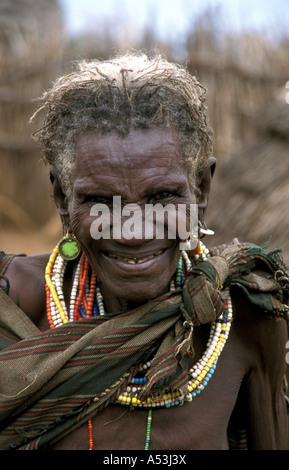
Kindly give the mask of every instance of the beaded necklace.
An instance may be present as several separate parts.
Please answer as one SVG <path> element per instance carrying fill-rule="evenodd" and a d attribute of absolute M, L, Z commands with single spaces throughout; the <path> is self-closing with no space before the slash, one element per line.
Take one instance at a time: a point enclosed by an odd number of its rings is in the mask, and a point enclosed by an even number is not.
<path fill-rule="evenodd" d="M 227 299 L 225 307 L 225 312 L 219 317 L 217 321 L 212 323 L 208 343 L 205 352 L 201 358 L 189 371 L 189 380 L 187 384 L 187 391 L 185 395 L 179 390 L 173 392 L 169 391 L 161 396 L 151 399 L 150 397 L 145 400 L 138 399 L 138 393 L 141 389 L 142 385 L 146 383 L 145 370 L 149 368 L 150 362 L 139 368 L 139 373 L 143 372 L 142 376 L 132 379 L 131 383 L 122 394 L 118 396 L 117 402 L 124 405 L 129 405 L 146 408 L 156 408 L 169 407 L 181 405 L 185 402 L 191 402 L 193 398 L 200 394 L 205 388 L 215 372 L 216 365 L 228 337 L 231 325 L 232 315 L 232 307 L 230 299 Z"/>
<path fill-rule="evenodd" d="M 228 337 L 231 325 L 232 315 L 232 307 L 229 295 L 225 305 L 225 311 L 211 326 L 207 347 L 202 357 L 189 371 L 186 394 L 179 390 L 168 390 L 161 396 L 139 400 L 138 395 L 147 380 L 146 372 L 150 367 L 150 361 L 138 366 L 136 373 L 124 392 L 117 397 L 117 403 L 128 406 L 148 409 L 148 415 L 145 446 L 145 450 L 149 450 L 153 408 L 167 408 L 182 405 L 186 402 L 191 402 L 193 398 L 200 394 L 205 388 L 215 372 L 216 365 Z M 76 321 L 82 318 L 89 318 L 100 315 L 104 315 L 105 311 L 102 296 L 97 284 L 96 276 L 91 269 L 84 253 L 80 256 L 73 273 L 73 280 L 70 298 L 69 309 L 67 309 L 65 302 L 63 288 L 64 277 L 67 263 L 59 254 L 57 246 L 52 253 L 45 271 L 46 289 L 46 298 L 47 316 L 51 329 L 69 321 Z M 186 275 L 192 267 L 187 253 L 183 251 L 175 274 L 170 284 L 170 291 L 181 290 Z M 209 250 L 200 242 L 198 253 L 195 257 L 195 262 L 199 259 L 204 260 L 209 256 Z M 89 450 L 93 450 L 93 439 L 92 420 L 88 420 Z"/>
<path fill-rule="evenodd" d="M 63 290 L 63 285 L 65 270 L 68 263 L 58 253 L 58 246 L 53 251 L 46 268 L 45 274 L 46 286 L 46 299 L 47 315 L 50 327 L 53 328 L 69 321 L 76 321 L 82 318 L 90 318 L 94 316 L 105 314 L 102 295 L 98 286 L 96 276 L 92 271 L 89 276 L 90 267 L 86 255 L 82 254 L 74 272 L 69 307 L 69 311 L 67 311 Z"/>

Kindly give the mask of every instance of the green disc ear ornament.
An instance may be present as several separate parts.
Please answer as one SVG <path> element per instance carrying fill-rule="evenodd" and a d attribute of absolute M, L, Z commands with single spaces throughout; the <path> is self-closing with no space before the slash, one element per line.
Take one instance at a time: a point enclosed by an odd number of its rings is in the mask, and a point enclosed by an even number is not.
<path fill-rule="evenodd" d="M 64 260 L 68 261 L 76 259 L 79 255 L 81 251 L 81 248 L 77 240 L 74 235 L 70 234 L 67 234 L 67 235 L 61 239 L 58 245 L 58 251 L 60 255 Z"/>

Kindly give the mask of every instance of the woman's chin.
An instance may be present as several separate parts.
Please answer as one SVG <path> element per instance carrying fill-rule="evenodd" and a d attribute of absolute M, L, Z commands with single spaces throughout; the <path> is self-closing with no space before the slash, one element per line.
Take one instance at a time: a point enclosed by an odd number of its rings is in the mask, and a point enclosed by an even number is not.
<path fill-rule="evenodd" d="M 147 284 L 131 283 L 131 286 L 127 287 L 128 286 L 120 286 L 116 289 L 110 290 L 110 296 L 105 296 L 105 291 L 108 291 L 108 288 L 102 289 L 104 293 L 104 299 L 113 298 L 118 299 L 121 304 L 129 306 L 130 305 L 132 306 L 142 304 L 154 299 L 164 294 L 169 291 L 170 280 L 168 280 L 162 284 L 157 285 Z"/>

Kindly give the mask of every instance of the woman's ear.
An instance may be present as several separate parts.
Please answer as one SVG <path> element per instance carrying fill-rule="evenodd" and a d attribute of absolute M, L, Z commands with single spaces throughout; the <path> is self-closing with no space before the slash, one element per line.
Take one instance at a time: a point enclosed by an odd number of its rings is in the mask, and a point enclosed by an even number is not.
<path fill-rule="evenodd" d="M 58 212 L 61 218 L 63 226 L 66 231 L 68 230 L 70 224 L 69 217 L 67 198 L 64 193 L 60 184 L 56 168 L 54 166 L 50 166 L 50 180 L 52 185 L 53 195 L 54 201 L 58 210 Z"/>
<path fill-rule="evenodd" d="M 216 165 L 216 158 L 210 157 L 206 168 L 203 173 L 203 175 L 200 183 L 199 188 L 200 193 L 197 200 L 198 205 L 199 217 L 200 222 L 204 222 L 205 213 L 207 208 L 210 192 L 212 179 L 215 171 Z"/>

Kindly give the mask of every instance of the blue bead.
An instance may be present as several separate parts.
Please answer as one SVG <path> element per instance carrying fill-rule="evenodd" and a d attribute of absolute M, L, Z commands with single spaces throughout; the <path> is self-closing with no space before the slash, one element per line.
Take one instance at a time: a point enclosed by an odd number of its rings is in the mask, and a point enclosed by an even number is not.
<path fill-rule="evenodd" d="M 80 306 L 79 311 L 80 314 L 83 319 L 87 318 L 86 317 L 86 315 L 84 309 L 83 310 L 82 306 Z"/>

